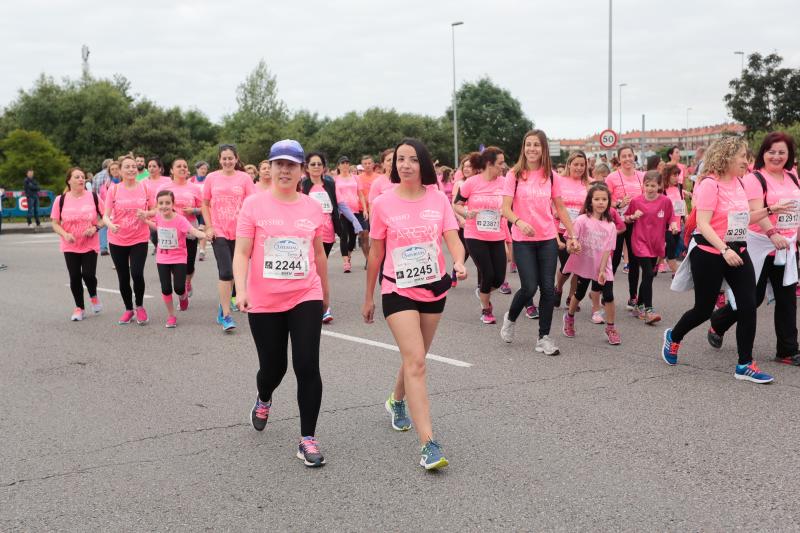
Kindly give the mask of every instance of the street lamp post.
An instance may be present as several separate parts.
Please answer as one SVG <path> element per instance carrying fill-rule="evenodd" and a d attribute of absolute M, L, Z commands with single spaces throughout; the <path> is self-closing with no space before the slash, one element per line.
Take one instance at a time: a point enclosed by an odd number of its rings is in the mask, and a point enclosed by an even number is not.
<path fill-rule="evenodd" d="M 619 134 L 622 135 L 622 88 L 627 86 L 629 84 L 625 83 L 621 83 L 620 85 L 619 83 Z"/>
<path fill-rule="evenodd" d="M 609 22 L 608 45 L 608 125 L 608 129 L 612 129 L 612 22 L 613 0 L 609 0 Z"/>
<path fill-rule="evenodd" d="M 451 23 L 452 45 L 453 84 L 452 103 L 453 108 L 454 150 L 454 168 L 458 167 L 458 144 L 457 121 L 456 87 L 456 74 L 455 51 L 455 27 L 458 26 L 463 25 L 463 21 L 459 21 Z"/>
<path fill-rule="evenodd" d="M 733 51 L 734 55 L 740 55 L 741 57 L 741 70 L 743 73 L 744 69 L 744 63 L 745 55 L 744 51 Z"/>
<path fill-rule="evenodd" d="M 686 112 L 686 127 L 687 135 L 688 137 L 689 123 L 689 113 L 692 109 L 691 107 L 687 107 Z"/>

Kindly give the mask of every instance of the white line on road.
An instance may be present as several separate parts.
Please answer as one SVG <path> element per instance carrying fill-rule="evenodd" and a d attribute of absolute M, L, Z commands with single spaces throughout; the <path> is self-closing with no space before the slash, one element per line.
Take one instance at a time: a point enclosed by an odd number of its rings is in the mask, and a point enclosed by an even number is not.
<path fill-rule="evenodd" d="M 393 345 L 388 344 L 359 337 L 323 330 L 322 335 L 328 336 L 340 339 L 367 345 L 381 348 L 393 351 L 399 352 L 399 348 Z M 454 359 L 432 354 L 427 354 L 426 358 L 436 361 L 455 366 L 467 368 L 474 366 L 470 363 Z"/>
<path fill-rule="evenodd" d="M 50 239 L 46 240 L 35 240 L 13 241 L 6 243 L 10 245 L 29 244 L 43 244 L 41 243 L 48 244 L 59 243 L 60 239 Z"/>
<path fill-rule="evenodd" d="M 99 292 L 103 292 L 117 294 L 121 294 L 120 291 L 113 289 L 109 289 L 105 288 L 97 287 L 97 291 Z M 144 296 L 145 299 L 151 299 L 154 297 L 146 294 Z M 69 283 L 64 286 L 69 287 Z M 85 286 L 84 284 L 84 288 L 86 288 Z"/>

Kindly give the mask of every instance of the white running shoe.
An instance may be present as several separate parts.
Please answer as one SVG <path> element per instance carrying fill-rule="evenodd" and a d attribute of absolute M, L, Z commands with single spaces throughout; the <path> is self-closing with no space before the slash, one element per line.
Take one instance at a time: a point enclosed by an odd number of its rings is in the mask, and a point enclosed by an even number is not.
<path fill-rule="evenodd" d="M 514 339 L 515 329 L 515 322 L 510 320 L 508 312 L 503 315 L 503 323 L 500 331 L 500 335 L 503 341 L 507 343 L 512 343 Z"/>
<path fill-rule="evenodd" d="M 544 335 L 542 338 L 537 341 L 535 349 L 536 352 L 544 353 L 545 355 L 552 356 L 559 355 L 560 351 L 553 341 L 548 335 Z"/>

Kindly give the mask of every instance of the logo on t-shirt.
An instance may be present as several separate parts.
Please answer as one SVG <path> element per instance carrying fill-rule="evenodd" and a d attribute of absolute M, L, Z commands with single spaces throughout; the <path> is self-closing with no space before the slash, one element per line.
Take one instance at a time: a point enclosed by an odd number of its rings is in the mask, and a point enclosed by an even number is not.
<path fill-rule="evenodd" d="M 434 210 L 427 209 L 420 212 L 419 217 L 425 220 L 436 221 L 442 219 L 442 213 L 438 211 Z"/>
<path fill-rule="evenodd" d="M 294 227 L 301 230 L 309 231 L 313 231 L 316 227 L 316 226 L 311 220 L 307 219 L 299 219 L 294 222 Z"/>
<path fill-rule="evenodd" d="M 281 219 L 263 219 L 256 222 L 256 226 L 264 228 L 271 226 L 283 226 L 285 222 Z"/>
<path fill-rule="evenodd" d="M 391 217 L 387 217 L 390 222 L 396 222 L 400 221 L 407 220 L 410 218 L 410 214 L 405 213 L 405 214 L 396 215 Z"/>

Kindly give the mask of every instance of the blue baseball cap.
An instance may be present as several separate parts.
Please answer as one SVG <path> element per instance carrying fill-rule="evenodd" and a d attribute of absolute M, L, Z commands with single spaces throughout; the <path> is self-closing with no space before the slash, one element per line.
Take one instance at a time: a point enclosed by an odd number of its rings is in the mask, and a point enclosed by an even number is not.
<path fill-rule="evenodd" d="M 300 164 L 304 164 L 305 160 L 305 155 L 303 147 L 296 140 L 286 139 L 277 142 L 273 144 L 270 150 L 268 158 L 269 161 L 280 160 L 288 160 Z"/>

